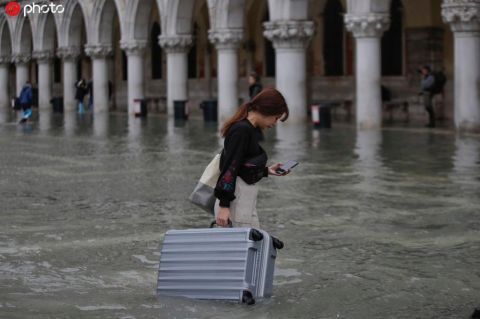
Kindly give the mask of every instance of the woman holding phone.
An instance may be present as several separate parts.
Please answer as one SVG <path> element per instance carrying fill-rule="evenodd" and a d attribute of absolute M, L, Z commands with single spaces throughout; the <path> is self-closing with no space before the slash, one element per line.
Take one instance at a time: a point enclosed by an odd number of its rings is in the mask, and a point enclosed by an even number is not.
<path fill-rule="evenodd" d="M 272 87 L 263 90 L 250 101 L 242 105 L 235 114 L 222 126 L 221 133 L 224 138 L 224 149 L 221 155 L 220 164 L 221 173 L 215 188 L 216 205 L 215 210 L 216 221 L 218 226 L 227 227 L 231 220 L 234 227 L 260 227 L 256 207 L 258 190 L 256 183 L 264 177 L 271 175 L 278 176 L 283 176 L 289 173 L 289 169 L 284 174 L 276 171 L 283 164 L 279 163 L 267 167 L 267 155 L 259 144 L 256 131 L 271 128 L 277 124 L 278 120 L 285 121 L 289 115 L 289 110 L 284 98 L 280 92 Z"/>

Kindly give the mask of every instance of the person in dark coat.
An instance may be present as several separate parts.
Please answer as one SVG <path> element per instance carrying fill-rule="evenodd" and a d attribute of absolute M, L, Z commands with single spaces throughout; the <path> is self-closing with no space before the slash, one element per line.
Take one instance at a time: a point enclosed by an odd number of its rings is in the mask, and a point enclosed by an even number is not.
<path fill-rule="evenodd" d="M 425 108 L 429 116 L 429 122 L 426 126 L 431 128 L 435 127 L 435 116 L 433 104 L 433 90 L 435 83 L 435 79 L 433 75 L 429 66 L 425 65 L 419 70 L 422 76 L 421 85 L 421 93 L 423 96 L 423 100 Z"/>
<path fill-rule="evenodd" d="M 220 160 L 220 174 L 214 192 L 217 199 L 215 203 L 215 213 L 217 226 L 227 227 L 231 221 L 234 227 L 260 227 L 256 207 L 258 191 L 256 183 L 267 176 L 283 176 L 290 172 L 282 173 L 276 171 L 283 164 L 279 163 L 267 167 L 268 156 L 265 151 L 259 144 L 255 135 L 258 128 L 264 129 L 273 128 L 279 120 L 283 122 L 289 117 L 289 111 L 286 101 L 280 92 L 272 88 L 268 88 L 263 90 L 250 101 L 242 105 L 233 116 L 224 123 L 221 132 L 224 139 L 224 148 Z"/>
<path fill-rule="evenodd" d="M 28 80 L 23 87 L 19 96 L 19 102 L 21 107 L 23 111 L 23 116 L 21 120 L 20 119 L 20 123 L 24 123 L 25 122 L 31 117 L 32 113 L 33 92 L 31 83 Z"/>
<path fill-rule="evenodd" d="M 91 78 L 87 83 L 87 93 L 89 96 L 89 100 L 88 104 L 89 110 L 93 111 L 93 81 Z"/>
<path fill-rule="evenodd" d="M 261 83 L 260 82 L 260 78 L 258 74 L 256 72 L 252 71 L 249 75 L 248 79 L 249 87 L 249 96 L 251 101 L 256 95 L 262 91 L 263 87 Z"/>
<path fill-rule="evenodd" d="M 84 98 L 87 92 L 86 85 L 84 79 L 81 79 L 76 85 L 76 93 L 75 98 L 78 102 L 78 113 L 83 113 L 85 112 L 84 107 Z"/>

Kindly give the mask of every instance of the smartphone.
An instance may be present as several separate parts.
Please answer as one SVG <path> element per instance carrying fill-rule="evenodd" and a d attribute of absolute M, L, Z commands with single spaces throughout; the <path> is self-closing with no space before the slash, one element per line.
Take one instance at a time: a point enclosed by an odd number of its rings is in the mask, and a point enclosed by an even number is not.
<path fill-rule="evenodd" d="M 295 161 L 291 160 L 289 160 L 277 169 L 276 172 L 279 174 L 284 174 L 289 170 L 290 170 L 298 165 L 299 163 Z"/>

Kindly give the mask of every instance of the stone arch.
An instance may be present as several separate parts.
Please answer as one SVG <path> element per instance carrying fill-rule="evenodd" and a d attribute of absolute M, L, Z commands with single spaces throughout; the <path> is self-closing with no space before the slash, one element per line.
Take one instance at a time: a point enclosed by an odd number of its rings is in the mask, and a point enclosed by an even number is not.
<path fill-rule="evenodd" d="M 42 51 L 49 51 L 53 53 L 55 48 L 55 44 L 57 43 L 57 30 L 56 23 L 53 13 L 49 13 L 47 14 L 39 15 L 37 23 L 36 34 L 38 35 L 36 36 L 37 42 L 35 46 L 35 50 Z"/>
<path fill-rule="evenodd" d="M 64 10 L 62 21 L 60 24 L 61 26 L 59 29 L 59 46 L 66 46 L 64 47 L 72 46 L 81 47 L 85 41 L 82 39 L 87 37 L 88 33 L 86 29 L 86 21 L 84 12 L 83 8 L 79 2 L 74 0 L 66 3 L 65 12 Z"/>
<path fill-rule="evenodd" d="M 111 0 L 101 0 L 99 1 L 95 1 L 90 22 L 90 25 L 88 42 L 91 44 L 113 44 L 114 34 L 114 26 L 112 22 L 118 16 L 120 28 L 120 38 L 122 38 L 124 34 L 124 26 L 122 16 L 123 11 L 119 10 L 117 6 L 117 1 Z"/>
<path fill-rule="evenodd" d="M 192 28 L 192 18 L 194 13 L 194 9 L 196 5 L 196 1 L 192 0 L 157 0 L 161 18 L 161 27 L 163 35 L 170 35 L 191 34 Z M 198 2 L 197 5 L 198 8 Z"/>
<path fill-rule="evenodd" d="M 7 21 L 4 17 L 4 15 L 0 16 L 0 56 L 9 57 L 12 55 L 12 41 L 10 29 L 9 25 Z"/>
<path fill-rule="evenodd" d="M 233 0 L 226 0 L 222 1 L 209 1 L 209 15 L 212 29 L 240 28 L 243 28 L 244 24 L 245 6 L 245 1 Z"/>
<path fill-rule="evenodd" d="M 22 15 L 18 15 L 15 22 L 14 30 L 12 40 L 13 38 L 13 49 L 14 53 L 28 54 L 32 54 L 33 43 L 32 28 L 31 23 L 29 17 L 25 17 Z"/>
<path fill-rule="evenodd" d="M 270 17 L 269 21 L 284 20 L 306 20 L 308 16 L 309 2 L 308 0 L 268 0 L 268 5 Z"/>
<path fill-rule="evenodd" d="M 138 40 L 147 40 L 149 36 L 150 32 L 150 21 L 145 17 L 149 17 L 153 8 L 155 4 L 154 0 L 135 0 L 128 2 L 125 11 L 130 14 L 125 15 L 125 32 L 122 36 L 122 41 L 127 40 L 133 39 Z"/>

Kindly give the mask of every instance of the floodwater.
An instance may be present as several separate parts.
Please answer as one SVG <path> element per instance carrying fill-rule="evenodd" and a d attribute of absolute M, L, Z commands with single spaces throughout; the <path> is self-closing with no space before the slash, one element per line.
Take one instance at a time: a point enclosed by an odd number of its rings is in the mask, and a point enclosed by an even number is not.
<path fill-rule="evenodd" d="M 459 136 L 447 129 L 430 130 L 411 127 L 390 127 L 377 132 L 357 132 L 353 126 L 334 122 L 331 130 L 317 131 L 306 125 L 282 126 L 267 133 L 264 144 L 271 161 L 297 160 L 301 164 L 288 176 L 261 180 L 258 207 L 262 227 L 286 242 L 277 259 L 273 297 L 250 306 L 229 302 L 189 300 L 181 298 L 156 298 L 155 291 L 160 246 L 166 230 L 206 227 L 212 218 L 191 205 L 186 199 L 206 164 L 221 147 L 216 126 L 205 125 L 201 119 L 194 119 L 183 125 L 159 115 L 143 120 L 119 114 L 93 116 L 37 114 L 31 124 L 17 125 L 13 115 L 3 112 L 0 119 L 0 318 L 383 318 L 467 318 L 480 303 L 480 136 Z"/>

